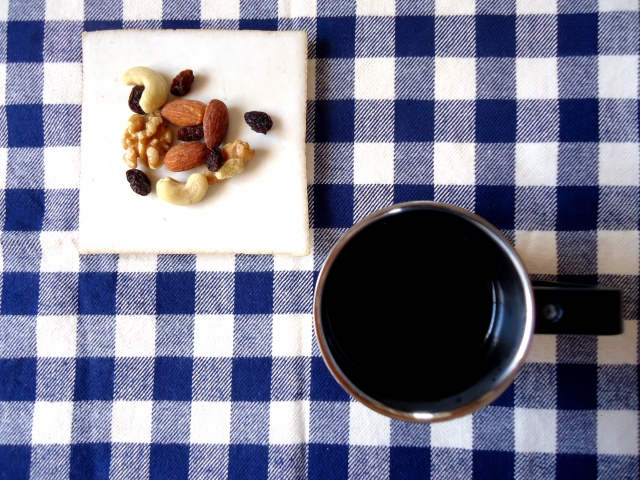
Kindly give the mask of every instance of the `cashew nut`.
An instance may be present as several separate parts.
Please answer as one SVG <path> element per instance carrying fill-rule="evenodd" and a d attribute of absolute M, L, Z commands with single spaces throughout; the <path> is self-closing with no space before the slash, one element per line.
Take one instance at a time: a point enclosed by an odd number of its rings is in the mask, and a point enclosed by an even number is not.
<path fill-rule="evenodd" d="M 190 175 L 186 183 L 180 182 L 170 177 L 163 178 L 156 183 L 156 192 L 161 199 L 172 204 L 182 206 L 187 206 L 199 202 L 204 196 L 208 188 L 207 178 L 202 173 L 195 173 Z"/>
<path fill-rule="evenodd" d="M 146 113 L 150 113 L 160 108 L 166 103 L 169 93 L 169 88 L 165 79 L 158 72 L 146 67 L 138 66 L 128 70 L 121 76 L 121 82 L 127 85 L 144 85 L 145 87 L 139 102 L 140 106 Z"/>

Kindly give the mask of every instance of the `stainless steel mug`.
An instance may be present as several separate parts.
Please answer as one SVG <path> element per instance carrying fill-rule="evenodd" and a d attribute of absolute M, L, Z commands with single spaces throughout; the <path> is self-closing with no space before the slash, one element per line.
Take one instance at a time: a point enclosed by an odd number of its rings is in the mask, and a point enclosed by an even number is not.
<path fill-rule="evenodd" d="M 319 346 L 327 367 L 341 386 L 356 399 L 376 411 L 396 419 L 418 422 L 431 422 L 451 419 L 471 413 L 489 404 L 507 389 L 524 363 L 534 332 L 556 333 L 621 334 L 621 292 L 614 289 L 542 282 L 538 287 L 533 285 L 522 261 L 507 239 L 485 219 L 459 207 L 435 202 L 409 202 L 385 208 L 365 218 L 352 227 L 332 249 L 318 277 L 314 301 L 314 325 Z"/>

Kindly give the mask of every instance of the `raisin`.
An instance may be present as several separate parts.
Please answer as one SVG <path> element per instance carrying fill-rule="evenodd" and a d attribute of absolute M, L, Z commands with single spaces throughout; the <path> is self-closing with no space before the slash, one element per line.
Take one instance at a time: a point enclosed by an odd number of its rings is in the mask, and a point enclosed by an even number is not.
<path fill-rule="evenodd" d="M 209 156 L 206 161 L 206 164 L 209 171 L 216 172 L 222 167 L 224 163 L 224 159 L 222 155 L 221 151 L 219 147 L 214 147 L 211 151 Z"/>
<path fill-rule="evenodd" d="M 244 114 L 245 122 L 249 125 L 252 130 L 256 132 L 266 134 L 271 129 L 273 124 L 272 120 L 269 115 L 263 112 L 256 111 L 252 111 Z"/>
<path fill-rule="evenodd" d="M 192 84 L 195 78 L 192 70 L 188 69 L 179 73 L 173 80 L 170 89 L 171 94 L 178 96 L 183 96 L 189 93 Z"/>
<path fill-rule="evenodd" d="M 180 128 L 177 132 L 177 139 L 181 141 L 196 141 L 202 139 L 204 135 L 202 125 L 195 125 L 191 126 L 185 126 Z"/>
<path fill-rule="evenodd" d="M 139 103 L 140 99 L 145 88 L 145 85 L 135 85 L 132 89 L 129 98 L 129 106 L 132 111 L 139 114 L 144 115 L 145 113 L 141 107 Z"/>
<path fill-rule="evenodd" d="M 145 196 L 149 194 L 151 190 L 151 183 L 149 179 L 145 173 L 140 170 L 136 169 L 131 169 L 126 172 L 126 178 L 129 183 L 132 190 L 138 195 Z"/>

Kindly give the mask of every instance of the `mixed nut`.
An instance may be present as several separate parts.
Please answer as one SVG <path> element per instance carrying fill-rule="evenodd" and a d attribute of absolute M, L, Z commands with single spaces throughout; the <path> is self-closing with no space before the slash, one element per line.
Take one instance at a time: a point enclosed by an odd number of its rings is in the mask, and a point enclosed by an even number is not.
<path fill-rule="evenodd" d="M 192 173 L 186 182 L 180 182 L 170 177 L 163 178 L 156 183 L 156 192 L 161 199 L 173 204 L 185 206 L 199 202 L 204 196 L 209 186 L 241 173 L 255 154 L 248 143 L 240 140 L 221 146 L 227 134 L 229 125 L 229 113 L 225 103 L 215 98 L 207 104 L 194 100 L 182 99 L 169 100 L 169 93 L 179 97 L 188 94 L 195 77 L 192 70 L 184 70 L 177 75 L 169 86 L 162 75 L 147 67 L 133 67 L 122 75 L 122 82 L 128 85 L 134 85 L 129 96 L 129 107 L 134 113 L 129 119 L 122 141 L 125 152 L 123 158 L 129 169 L 126 173 L 127 180 L 135 193 L 146 197 L 151 191 L 151 182 L 146 174 L 138 168 L 139 164 L 155 169 L 165 165 L 168 170 L 181 173 L 204 165 L 203 173 Z M 266 134 L 273 124 L 271 118 L 264 112 L 251 111 L 244 115 L 245 121 L 253 131 Z M 172 146 L 173 136 L 165 121 L 181 127 L 177 132 L 177 139 L 183 143 Z"/>

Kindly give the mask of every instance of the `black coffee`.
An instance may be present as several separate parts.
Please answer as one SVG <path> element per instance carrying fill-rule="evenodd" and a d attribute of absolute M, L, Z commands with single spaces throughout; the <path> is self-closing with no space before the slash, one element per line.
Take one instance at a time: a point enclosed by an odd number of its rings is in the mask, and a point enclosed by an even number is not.
<path fill-rule="evenodd" d="M 342 370 L 359 389 L 376 399 L 400 408 L 407 403 L 436 401 L 456 395 L 475 383 L 487 370 L 486 359 L 492 343 L 492 329 L 494 321 L 495 297 L 491 261 L 486 256 L 486 238 L 470 223 L 458 217 L 435 211 L 418 210 L 389 217 L 367 226 L 339 254 L 327 279 L 322 303 L 324 328 L 330 350 Z"/>

